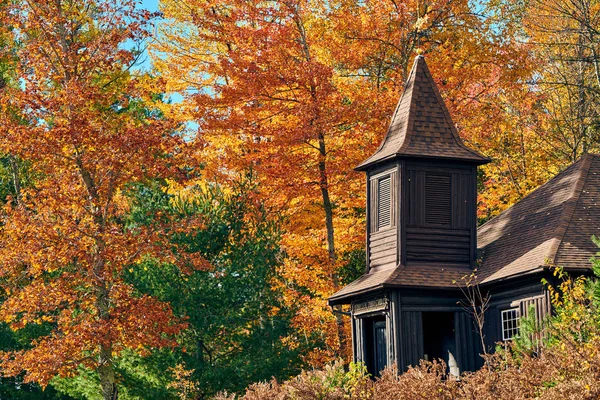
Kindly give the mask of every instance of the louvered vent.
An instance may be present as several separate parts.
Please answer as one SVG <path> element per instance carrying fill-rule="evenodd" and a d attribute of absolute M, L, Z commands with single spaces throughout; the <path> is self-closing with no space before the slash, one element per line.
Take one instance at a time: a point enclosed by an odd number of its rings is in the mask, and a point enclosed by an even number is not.
<path fill-rule="evenodd" d="M 378 180 L 378 221 L 377 226 L 379 231 L 382 228 L 387 227 L 391 225 L 391 180 L 389 176 L 387 176 Z"/>
<path fill-rule="evenodd" d="M 431 175 L 427 174 L 425 181 L 425 223 L 428 225 L 451 225 L 451 176 L 447 175 Z"/>

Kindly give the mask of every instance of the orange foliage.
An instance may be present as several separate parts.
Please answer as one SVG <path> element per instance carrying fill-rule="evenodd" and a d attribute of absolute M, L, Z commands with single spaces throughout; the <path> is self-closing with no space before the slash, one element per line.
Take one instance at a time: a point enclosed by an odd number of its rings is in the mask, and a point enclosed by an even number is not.
<path fill-rule="evenodd" d="M 36 381 L 44 387 L 54 375 L 72 375 L 80 363 L 98 370 L 105 398 L 114 391 L 113 359 L 126 347 L 144 354 L 152 348 L 173 344 L 172 335 L 186 326 L 173 316 L 169 306 L 147 296 L 137 296 L 123 278 L 124 267 L 149 256 L 191 267 L 206 267 L 205 260 L 184 257 L 178 249 L 166 245 L 169 226 L 157 216 L 154 226 L 126 226 L 123 220 L 129 208 L 124 192 L 128 184 L 158 177 L 179 176 L 177 166 L 185 157 L 186 142 L 172 132 L 176 124 L 153 112 L 153 94 L 161 91 L 160 84 L 125 72 L 135 59 L 134 52 L 119 47 L 126 40 L 139 41 L 147 36 L 146 24 L 151 14 L 134 10 L 134 2 L 127 0 L 48 2 L 44 1 L 9 2 L 0 17 L 1 23 L 13 27 L 14 38 L 21 42 L 16 54 L 18 62 L 14 67 L 19 84 L 5 87 L 0 93 L 2 135 L 0 141 L 2 151 L 30 161 L 39 177 L 36 183 L 7 204 L 3 211 L 0 241 L 0 281 L 7 300 L 0 305 L 0 318 L 14 329 L 21 329 L 28 325 L 50 322 L 51 332 L 35 341 L 30 349 L 3 353 L 1 360 L 2 373 L 14 375 L 25 371 L 24 382 Z"/>
<path fill-rule="evenodd" d="M 226 180 L 230 172 L 252 167 L 262 179 L 263 201 L 286 218 L 283 244 L 287 257 L 282 270 L 287 303 L 299 306 L 296 318 L 297 335 L 286 339 L 292 342 L 308 337 L 323 337 L 326 346 L 308 357 L 317 365 L 332 358 L 344 341 L 339 321 L 326 306 L 326 298 L 341 286 L 338 275 L 349 252 L 364 248 L 364 178 L 352 168 L 373 152 L 383 136 L 416 50 L 426 53 L 429 65 L 465 141 L 484 153 L 499 158 L 499 162 L 487 167 L 485 181 L 496 193 L 483 198 L 482 217 L 504 208 L 495 198 L 515 200 L 523 191 L 540 182 L 539 174 L 524 183 L 508 171 L 518 153 L 519 166 L 539 161 L 530 154 L 530 138 L 524 148 L 511 140 L 512 130 L 518 126 L 517 135 L 529 134 L 533 122 L 528 114 L 517 112 L 521 104 L 535 104 L 536 94 L 526 89 L 531 67 L 527 49 L 512 39 L 516 29 L 509 25 L 501 29 L 494 19 L 479 17 L 467 0 L 447 0 L 433 3 L 410 1 L 400 3 L 392 1 L 330 2 L 298 0 L 273 2 L 220 0 L 208 4 L 197 0 L 165 1 L 160 6 L 168 20 L 159 30 L 158 40 L 153 44 L 154 64 L 167 80 L 169 89 L 187 93 L 184 102 L 165 111 L 184 120 L 195 120 L 206 146 L 202 159 L 208 175 Z M 499 142 L 505 143 L 506 152 L 492 151 Z"/>
<path fill-rule="evenodd" d="M 184 102 L 166 112 L 196 121 L 206 146 L 203 158 L 208 174 L 225 180 L 231 171 L 254 168 L 263 180 L 264 203 L 286 216 L 284 247 L 288 256 L 282 269 L 287 303 L 300 305 L 295 321 L 299 332 L 289 342 L 312 336 L 325 338 L 325 352 L 319 351 L 308 357 L 317 364 L 332 358 L 339 348 L 342 330 L 326 304 L 326 298 L 340 287 L 338 273 L 348 252 L 364 247 L 364 178 L 351 169 L 374 151 L 382 137 L 417 49 L 426 53 L 431 70 L 467 143 L 492 156 L 500 155 L 500 162 L 487 168 L 487 184 L 496 188 L 493 196 L 484 198 L 483 209 L 497 212 L 503 207 L 493 199 L 513 196 L 523 184 L 517 177 L 516 187 L 507 185 L 512 176 L 504 170 L 513 159 L 515 145 L 510 143 L 506 154 L 492 151 L 497 141 L 508 142 L 507 133 L 516 125 L 523 132 L 529 128 L 529 115 L 517 113 L 507 105 L 535 103 L 535 94 L 524 89 L 530 75 L 528 52 L 515 41 L 505 39 L 515 32 L 510 25 L 502 32 L 493 21 L 478 17 L 468 1 L 445 1 L 433 3 L 381 1 L 327 2 L 301 0 L 272 2 L 221 0 L 207 4 L 196 0 L 164 1 L 161 6 L 168 20 L 160 29 L 158 40 L 153 46 L 155 65 L 167 80 L 170 90 L 188 93 Z"/>

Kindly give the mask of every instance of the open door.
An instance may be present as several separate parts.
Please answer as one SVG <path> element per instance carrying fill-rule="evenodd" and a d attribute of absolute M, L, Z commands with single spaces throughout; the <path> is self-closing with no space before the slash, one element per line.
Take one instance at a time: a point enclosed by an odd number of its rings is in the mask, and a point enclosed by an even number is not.
<path fill-rule="evenodd" d="M 378 317 L 366 318 L 364 320 L 365 343 L 366 357 L 366 363 L 368 371 L 373 377 L 380 376 L 381 371 L 386 368 L 388 359 L 387 348 L 387 337 L 385 316 L 376 316 Z"/>
<path fill-rule="evenodd" d="M 437 359 L 444 360 L 448 368 L 448 372 L 456 376 L 460 375 L 457 360 L 456 338 L 455 331 L 455 312 L 423 312 L 422 318 L 423 320 L 423 335 L 424 359 L 430 361 Z"/>

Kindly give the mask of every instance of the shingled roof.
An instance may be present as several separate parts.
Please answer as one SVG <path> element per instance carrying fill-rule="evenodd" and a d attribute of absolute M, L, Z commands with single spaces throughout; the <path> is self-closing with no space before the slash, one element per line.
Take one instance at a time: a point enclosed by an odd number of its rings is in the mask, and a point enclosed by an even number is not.
<path fill-rule="evenodd" d="M 344 303 L 348 297 L 370 292 L 389 287 L 417 288 L 422 289 L 457 289 L 457 284 L 460 284 L 465 276 L 469 276 L 473 271 L 466 267 L 448 267 L 420 265 L 412 266 L 400 266 L 396 268 L 366 273 L 358 279 L 344 287 L 329 298 L 329 304 L 335 304 Z"/>
<path fill-rule="evenodd" d="M 557 265 L 569 269 L 583 269 L 590 268 L 590 259 L 599 250 L 590 239 L 592 235 L 600 236 L 600 156 L 588 154 L 504 212 L 489 221 L 478 229 L 478 246 L 482 252 L 483 258 L 478 274 L 482 283 L 490 282 L 537 271 L 549 265 Z"/>
<path fill-rule="evenodd" d="M 427 66 L 423 56 L 416 56 L 414 63 L 400 100 L 397 106 L 386 135 L 377 152 L 355 168 L 359 170 L 364 170 L 376 163 L 399 156 L 422 157 L 429 157 L 468 161 L 479 164 L 488 163 L 488 159 L 477 152 L 465 146 L 459 135 L 442 98 Z"/>
<path fill-rule="evenodd" d="M 551 265 L 557 265 L 569 269 L 583 270 L 591 268 L 590 260 L 599 250 L 590 239 L 592 235 L 600 236 L 600 155 L 588 154 L 508 209 L 478 228 L 478 247 L 483 259 L 477 273 L 479 282 L 484 284 L 537 272 Z M 415 265 L 368 273 L 337 292 L 330 299 L 330 304 L 343 303 L 347 297 L 388 287 L 455 289 L 463 277 L 473 272 L 467 268 Z"/>

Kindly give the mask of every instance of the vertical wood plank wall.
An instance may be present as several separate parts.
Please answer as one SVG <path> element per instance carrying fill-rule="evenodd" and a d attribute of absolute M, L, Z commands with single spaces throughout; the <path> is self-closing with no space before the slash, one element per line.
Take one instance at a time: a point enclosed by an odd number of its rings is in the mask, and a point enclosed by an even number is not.
<path fill-rule="evenodd" d="M 366 362 L 364 347 L 365 345 L 365 337 L 363 331 L 363 322 L 362 318 L 355 318 L 353 317 L 355 329 L 353 333 L 356 342 L 355 359 L 358 362 Z"/>
<path fill-rule="evenodd" d="M 502 340 L 501 328 L 501 321 L 499 308 L 492 307 L 485 312 L 484 339 L 487 352 L 492 352 L 495 347 L 495 343 Z"/>
<path fill-rule="evenodd" d="M 473 167 L 464 168 L 441 166 L 434 166 L 416 163 L 407 163 L 405 183 L 406 187 L 407 207 L 404 208 L 406 224 L 406 262 L 429 262 L 471 265 L 474 259 L 476 241 L 475 234 L 476 230 L 474 217 L 476 204 L 476 179 Z M 427 197 L 435 198 L 444 194 L 436 192 L 435 186 L 427 185 L 428 175 L 433 179 L 449 178 L 450 187 L 447 212 L 448 219 L 443 216 L 445 207 L 434 209 L 436 218 L 427 218 Z M 428 195 L 427 190 L 435 191 Z M 442 221 L 436 224 L 436 220 Z"/>
<path fill-rule="evenodd" d="M 368 181 L 368 209 L 368 255 L 369 269 L 375 269 L 392 268 L 396 266 L 398 262 L 398 248 L 397 244 L 398 222 L 398 206 L 399 202 L 398 195 L 399 194 L 398 171 L 397 167 L 393 167 L 369 176 Z M 390 205 L 391 221 L 391 225 L 378 231 L 378 184 L 379 178 L 390 176 L 390 187 L 391 201 Z"/>
<path fill-rule="evenodd" d="M 416 366 L 423 357 L 424 353 L 423 338 L 422 312 L 418 311 L 402 311 L 402 338 L 403 346 L 402 350 L 403 354 L 403 366 L 398 370 L 403 371 L 410 365 Z"/>
<path fill-rule="evenodd" d="M 375 316 L 385 315 L 386 327 L 386 340 L 387 362 L 389 366 L 397 364 L 399 372 L 404 372 L 409 365 L 417 366 L 424 355 L 423 312 L 434 311 L 453 312 L 456 347 L 455 357 L 461 371 L 474 371 L 482 367 L 484 361 L 481 355 L 483 350 L 478 330 L 471 315 L 456 306 L 456 299 L 440 297 L 403 296 L 399 290 L 391 290 L 381 296 L 389 296 L 389 307 L 384 310 L 352 317 L 352 323 L 354 355 L 356 361 L 367 362 L 373 343 L 364 343 L 368 336 L 365 331 Z M 521 316 L 526 317 L 533 311 L 539 322 L 551 313 L 551 308 L 548 292 L 537 285 L 513 288 L 497 293 L 496 301 L 491 304 L 485 315 L 484 338 L 487 353 L 493 352 L 497 342 L 502 342 L 502 330 L 501 311 L 510 308 L 518 308 Z M 537 290 L 537 295 L 527 296 L 532 290 Z"/>
<path fill-rule="evenodd" d="M 402 336 L 401 332 L 402 322 L 401 314 L 402 310 L 401 299 L 397 291 L 392 291 L 390 295 L 390 311 L 389 313 L 392 326 L 396 327 L 390 336 L 390 340 L 393 344 L 392 351 L 389 356 L 390 361 L 390 365 L 395 364 L 398 368 L 399 371 L 403 366 L 402 355 Z"/>
<path fill-rule="evenodd" d="M 519 309 L 521 317 L 529 317 L 531 310 L 535 313 L 536 320 L 539 324 L 547 316 L 550 314 L 551 305 L 549 297 L 546 293 L 546 295 L 538 296 L 530 298 L 525 299 L 519 302 Z"/>
<path fill-rule="evenodd" d="M 458 363 L 461 372 L 466 371 L 474 371 L 480 368 L 483 364 L 483 360 L 479 354 L 483 353 L 479 333 L 477 330 L 472 317 L 464 311 L 457 311 L 454 318 L 455 328 L 456 348 L 457 352 L 456 356 Z"/>
<path fill-rule="evenodd" d="M 502 300 L 490 306 L 486 313 L 484 327 L 486 351 L 493 352 L 496 343 L 502 341 L 502 323 L 501 314 L 502 310 L 513 308 L 518 308 L 520 317 L 528 317 L 533 306 L 537 323 L 542 323 L 543 320 L 551 314 L 551 305 L 548 291 L 544 289 L 538 289 L 543 293 L 533 296 L 524 296 L 522 295 Z"/>

